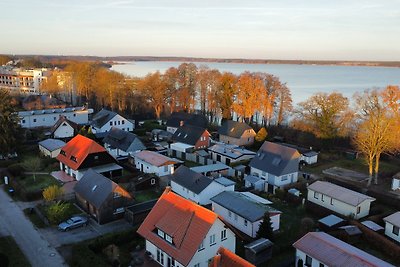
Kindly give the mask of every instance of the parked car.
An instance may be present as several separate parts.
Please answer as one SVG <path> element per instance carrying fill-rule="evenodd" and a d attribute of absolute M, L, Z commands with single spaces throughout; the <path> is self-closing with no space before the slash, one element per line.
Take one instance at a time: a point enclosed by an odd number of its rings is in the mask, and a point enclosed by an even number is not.
<path fill-rule="evenodd" d="M 74 216 L 63 222 L 58 225 L 58 229 L 62 231 L 68 231 L 68 230 L 82 226 L 84 226 L 88 225 L 89 222 L 87 217 L 83 216 Z"/>

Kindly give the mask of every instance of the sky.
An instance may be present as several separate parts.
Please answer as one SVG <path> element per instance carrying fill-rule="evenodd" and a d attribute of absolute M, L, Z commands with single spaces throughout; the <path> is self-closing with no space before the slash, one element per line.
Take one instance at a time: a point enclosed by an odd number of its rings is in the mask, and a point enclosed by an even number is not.
<path fill-rule="evenodd" d="M 0 0 L 1 24 L 0 53 L 11 54 L 89 55 L 96 56 L 174 56 L 232 58 L 334 60 L 379 60 L 400 61 L 400 0 L 382 0 L 378 1 L 356 0 L 305 0 L 239 0 L 115 0 Z"/>

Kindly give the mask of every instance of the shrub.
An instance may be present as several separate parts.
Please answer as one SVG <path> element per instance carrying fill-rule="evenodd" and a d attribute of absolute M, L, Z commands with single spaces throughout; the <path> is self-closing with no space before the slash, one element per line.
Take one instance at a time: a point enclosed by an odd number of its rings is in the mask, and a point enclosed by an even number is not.
<path fill-rule="evenodd" d="M 57 199 L 61 196 L 63 192 L 62 188 L 57 185 L 51 185 L 44 189 L 42 194 L 44 199 L 47 201 L 53 201 Z"/>
<path fill-rule="evenodd" d="M 71 216 L 71 203 L 58 201 L 57 203 L 51 205 L 46 209 L 47 217 L 50 223 L 55 224 L 57 224 L 65 220 Z"/>
<path fill-rule="evenodd" d="M 267 131 L 263 126 L 257 133 L 255 137 L 255 140 L 258 142 L 263 142 L 267 137 Z"/>

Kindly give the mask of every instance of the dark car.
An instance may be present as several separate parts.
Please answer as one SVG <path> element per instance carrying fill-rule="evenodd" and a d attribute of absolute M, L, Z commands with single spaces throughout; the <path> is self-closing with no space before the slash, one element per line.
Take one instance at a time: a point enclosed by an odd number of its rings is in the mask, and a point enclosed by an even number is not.
<path fill-rule="evenodd" d="M 58 229 L 62 231 L 68 231 L 68 230 L 82 226 L 84 226 L 88 225 L 89 222 L 87 217 L 83 216 L 74 216 L 63 222 L 58 225 Z"/>

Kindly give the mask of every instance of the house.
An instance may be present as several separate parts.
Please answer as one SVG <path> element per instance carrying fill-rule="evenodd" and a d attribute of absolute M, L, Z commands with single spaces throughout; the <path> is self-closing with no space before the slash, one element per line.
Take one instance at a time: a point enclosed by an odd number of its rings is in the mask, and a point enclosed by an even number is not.
<path fill-rule="evenodd" d="M 236 242 L 234 233 L 225 224 L 216 213 L 205 208 L 172 192 L 169 187 L 166 189 L 137 231 L 146 241 L 146 249 L 153 259 L 162 266 L 175 266 L 204 267 L 208 266 L 209 260 L 216 255 L 218 249 L 222 246 L 234 252 Z"/>
<path fill-rule="evenodd" d="M 134 161 L 136 168 L 145 173 L 153 173 L 158 176 L 162 176 L 167 175 L 174 173 L 174 169 L 175 169 L 174 165 L 180 162 L 178 161 L 153 151 L 144 150 L 133 154 Z"/>
<path fill-rule="evenodd" d="M 40 152 L 44 155 L 52 158 L 56 158 L 60 152 L 61 148 L 65 146 L 66 143 L 60 140 L 54 139 L 47 139 L 42 141 L 41 141 L 38 143 Z"/>
<path fill-rule="evenodd" d="M 212 159 L 219 162 L 229 165 L 232 163 L 236 163 L 240 161 L 244 161 L 251 160 L 256 154 L 255 152 L 242 148 L 244 147 L 239 147 L 235 145 L 221 144 L 216 144 L 208 148 L 209 153 Z"/>
<path fill-rule="evenodd" d="M 272 193 L 274 193 L 276 189 L 298 181 L 298 171 L 300 159 L 300 153 L 295 149 L 271 142 L 265 141 L 258 151 L 255 157 L 251 161 L 249 165 L 251 169 L 250 171 L 252 175 L 261 177 L 265 182 L 265 191 Z"/>
<path fill-rule="evenodd" d="M 394 240 L 398 242 L 400 242 L 400 236 L 399 232 L 400 226 L 400 212 L 396 212 L 388 216 L 383 219 L 385 222 L 385 235 L 386 235 Z"/>
<path fill-rule="evenodd" d="M 318 159 L 318 152 L 314 151 L 313 151 L 311 147 L 309 149 L 295 145 L 286 143 L 279 143 L 282 145 L 296 149 L 301 155 L 300 159 L 300 163 L 304 163 L 308 165 L 317 163 Z"/>
<path fill-rule="evenodd" d="M 93 109 L 87 109 L 84 107 L 69 107 L 71 108 L 48 109 L 40 110 L 24 111 L 20 111 L 17 113 L 20 120 L 20 124 L 22 128 L 29 128 L 27 129 L 42 127 L 52 127 L 58 121 L 61 116 L 65 117 L 74 123 L 84 125 L 88 123 L 89 114 L 93 113 Z"/>
<path fill-rule="evenodd" d="M 223 191 L 234 191 L 235 182 L 226 178 L 222 177 L 218 178 L 214 180 L 211 178 L 195 172 L 185 166 L 180 166 L 173 174 L 169 176 L 171 185 L 171 189 L 176 193 L 185 198 L 193 201 L 198 204 L 202 205 L 206 205 L 211 204 L 211 198 Z"/>
<path fill-rule="evenodd" d="M 104 146 L 109 153 L 115 158 L 118 159 L 126 158 L 133 155 L 133 153 L 146 149 L 146 148 L 140 139 L 136 135 L 132 133 L 115 127 L 111 127 L 111 130 L 107 132 L 105 137 L 103 140 Z"/>
<path fill-rule="evenodd" d="M 376 267 L 394 267 L 394 266 L 359 249 L 336 238 L 324 232 L 309 232 L 293 244 L 296 250 L 296 267 L 301 266 L 317 267 L 330 266 L 346 266 L 369 267 L 375 266 Z"/>
<path fill-rule="evenodd" d="M 270 218 L 272 225 L 273 231 L 279 230 L 280 218 L 281 212 L 267 205 L 268 201 L 253 194 L 251 195 L 240 192 L 225 191 L 220 193 L 211 199 L 212 203 L 212 210 L 222 217 L 226 222 L 247 235 L 254 238 L 256 235 L 265 213 L 269 213 Z"/>
<path fill-rule="evenodd" d="M 60 169 L 61 171 L 79 181 L 90 167 L 97 172 L 109 178 L 117 177 L 122 175 L 122 167 L 117 164 L 115 160 L 106 150 L 106 149 L 92 140 L 79 134 L 72 139 L 61 149 L 60 153 L 57 157 L 57 159 L 60 163 Z"/>
<path fill-rule="evenodd" d="M 118 114 L 116 112 L 110 111 L 106 109 L 102 109 L 97 113 L 93 116 L 91 123 L 91 128 L 93 133 L 96 134 L 101 134 L 110 131 L 112 127 L 118 128 L 125 131 L 133 131 L 135 127 L 134 128 L 134 123 Z"/>
<path fill-rule="evenodd" d="M 167 130 L 169 132 L 173 134 L 174 134 L 176 130 L 180 127 L 185 125 L 189 125 L 196 126 L 202 128 L 206 128 L 208 123 L 207 119 L 204 115 L 200 114 L 191 114 L 183 112 L 173 112 L 166 122 Z"/>
<path fill-rule="evenodd" d="M 312 184 L 308 186 L 307 200 L 325 208 L 346 216 L 352 216 L 353 218 L 358 219 L 367 216 L 369 212 L 371 202 L 375 201 L 375 198 L 356 192 L 329 182 L 321 181 L 317 181 Z"/>
<path fill-rule="evenodd" d="M 195 126 L 188 125 L 184 125 L 184 126 L 178 128 L 175 132 L 172 137 L 173 142 L 178 143 L 182 143 L 190 146 L 194 149 L 201 149 L 209 147 L 210 141 L 209 139 L 210 135 L 206 128 L 203 128 Z"/>
<path fill-rule="evenodd" d="M 256 190 L 260 191 L 264 191 L 265 187 L 265 180 L 264 180 L 260 177 L 252 175 L 246 175 L 244 178 L 245 184 L 245 188 L 251 188 L 251 187 L 255 189 Z"/>
<path fill-rule="evenodd" d="M 391 188 L 392 190 L 396 190 L 400 189 L 400 172 L 398 173 L 396 173 L 392 178 L 392 183 Z"/>
<path fill-rule="evenodd" d="M 247 124 L 243 122 L 234 121 L 230 120 L 225 120 L 222 124 L 218 131 L 219 137 L 219 141 L 223 142 L 227 144 L 231 144 L 239 146 L 246 146 L 254 144 L 254 139 L 256 135 L 255 131 Z"/>
<path fill-rule="evenodd" d="M 231 168 L 228 166 L 224 164 L 220 163 L 214 163 L 216 164 L 211 164 L 193 167 L 191 167 L 191 170 L 195 172 L 200 173 L 204 175 L 209 176 L 218 175 L 216 176 L 224 175 L 228 175 Z"/>
<path fill-rule="evenodd" d="M 79 129 L 79 125 L 63 116 L 61 116 L 53 126 L 51 130 L 51 135 L 55 138 L 63 139 L 75 137 L 74 136 L 78 133 Z"/>
<path fill-rule="evenodd" d="M 209 267 L 254 267 L 256 266 L 252 264 L 237 255 L 231 251 L 223 247 L 220 247 L 217 252 L 217 256 L 216 254 L 211 260 Z"/>
<path fill-rule="evenodd" d="M 54 97 L 46 95 L 27 95 L 22 101 L 22 105 L 23 109 L 28 110 L 50 109 L 61 108 L 65 108 L 66 104 L 62 101 Z"/>
<path fill-rule="evenodd" d="M 132 199 L 129 193 L 117 184 L 106 177 L 98 173 L 91 169 L 89 169 L 77 183 L 74 188 L 76 200 L 78 204 L 82 209 L 93 217 L 100 225 L 124 217 L 125 207 Z"/>

